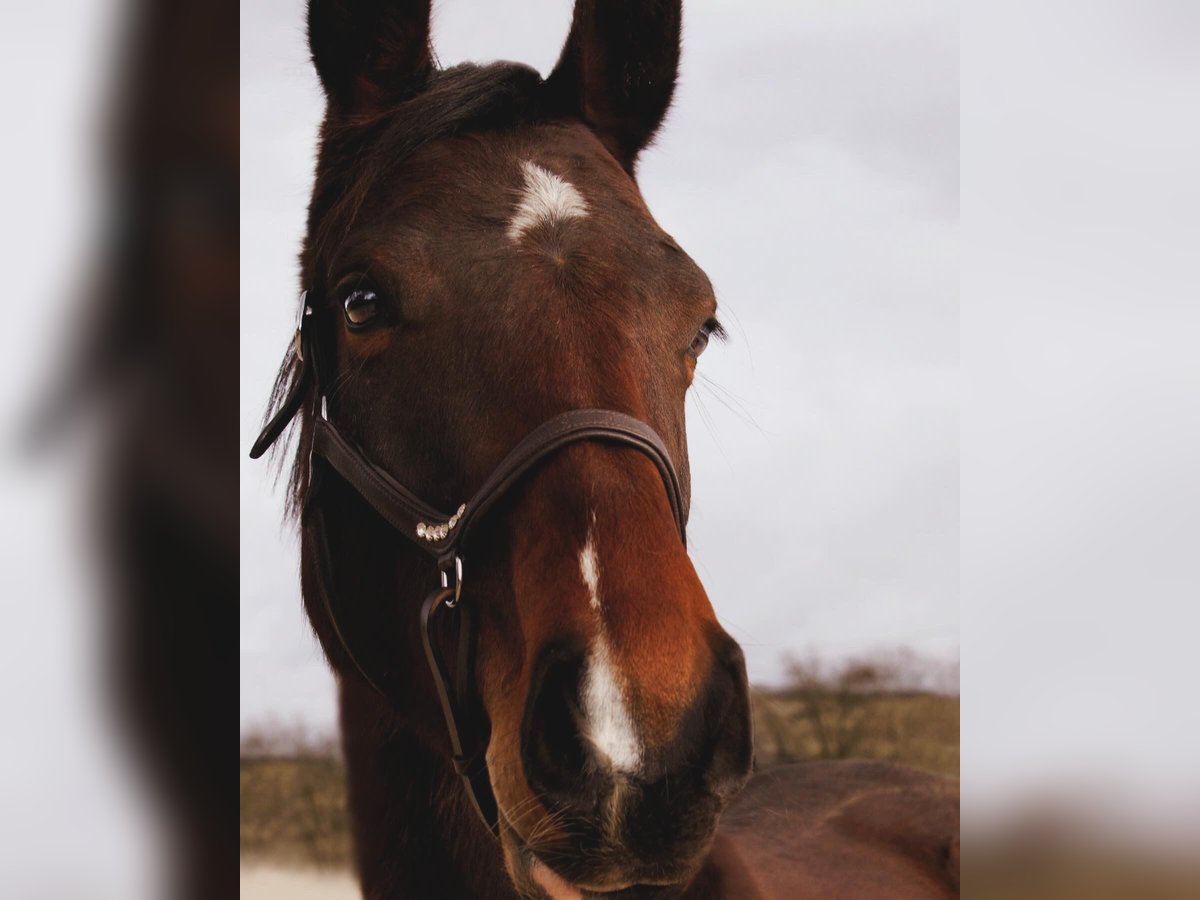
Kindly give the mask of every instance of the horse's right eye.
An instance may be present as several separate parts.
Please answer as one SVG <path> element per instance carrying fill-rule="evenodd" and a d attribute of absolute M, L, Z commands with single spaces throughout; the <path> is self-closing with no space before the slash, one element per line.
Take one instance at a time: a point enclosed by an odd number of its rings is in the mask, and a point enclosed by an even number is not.
<path fill-rule="evenodd" d="M 378 312 L 378 301 L 374 291 L 367 289 L 357 289 L 348 294 L 344 302 L 344 312 L 347 323 L 351 328 L 362 328 L 368 325 L 376 316 Z"/>

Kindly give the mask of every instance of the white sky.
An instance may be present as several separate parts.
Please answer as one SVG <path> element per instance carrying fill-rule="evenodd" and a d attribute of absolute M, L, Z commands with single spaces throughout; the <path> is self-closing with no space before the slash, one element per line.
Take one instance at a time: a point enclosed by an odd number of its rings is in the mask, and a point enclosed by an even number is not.
<path fill-rule="evenodd" d="M 642 158 L 639 180 L 652 212 L 713 279 L 732 341 L 705 354 L 702 383 L 688 402 L 694 501 L 688 543 L 718 614 L 745 649 L 752 681 L 778 680 L 784 653 L 815 651 L 830 658 L 900 643 L 943 659 L 956 656 L 958 645 L 958 73 L 956 4 L 948 0 L 736 3 L 710 1 L 685 3 L 685 44 L 676 103 L 655 147 Z M 322 101 L 304 42 L 303 4 L 296 0 L 257 0 L 242 9 L 242 445 L 249 448 L 291 327 L 296 271 Z M 332 682 L 304 617 L 298 592 L 296 539 L 282 523 L 282 492 L 273 487 L 266 465 L 242 460 L 242 722 L 278 719 L 331 728 L 335 713 Z M 442 64 L 510 58 L 549 72 L 568 29 L 571 0 L 442 0 L 435 13 L 434 42 Z"/>

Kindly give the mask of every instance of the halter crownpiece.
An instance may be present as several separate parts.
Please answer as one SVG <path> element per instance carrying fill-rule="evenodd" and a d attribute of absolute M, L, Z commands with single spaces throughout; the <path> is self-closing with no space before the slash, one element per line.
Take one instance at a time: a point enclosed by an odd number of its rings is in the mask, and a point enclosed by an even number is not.
<path fill-rule="evenodd" d="M 609 443 L 638 449 L 656 465 L 664 485 L 678 532 L 686 548 L 687 509 L 677 474 L 664 443 L 649 425 L 624 413 L 601 409 L 576 409 L 555 416 L 532 430 L 503 458 L 472 497 L 448 515 L 420 499 L 372 461 L 331 422 L 326 411 L 326 387 L 315 330 L 316 315 L 306 290 L 299 297 L 294 355 L 299 368 L 288 393 L 255 442 L 249 455 L 256 460 L 274 444 L 302 407 L 311 385 L 320 414 L 313 425 L 309 490 L 302 515 L 309 551 L 315 554 L 316 587 L 342 648 L 368 684 L 399 709 L 406 705 L 404 698 L 389 691 L 388 681 L 369 671 L 351 644 L 335 603 L 333 565 L 320 495 L 321 475 L 332 474 L 350 486 L 396 531 L 435 558 L 442 585 L 427 596 L 420 611 L 422 641 L 451 744 L 451 759 L 477 812 L 494 835 L 498 833 L 498 809 L 487 772 L 483 746 L 469 754 L 461 709 L 472 695 L 474 628 L 469 608 L 459 603 L 463 580 L 463 552 L 486 513 L 529 472 L 565 446 L 585 441 Z M 453 687 L 430 631 L 435 612 L 442 607 L 459 610 L 458 648 Z"/>

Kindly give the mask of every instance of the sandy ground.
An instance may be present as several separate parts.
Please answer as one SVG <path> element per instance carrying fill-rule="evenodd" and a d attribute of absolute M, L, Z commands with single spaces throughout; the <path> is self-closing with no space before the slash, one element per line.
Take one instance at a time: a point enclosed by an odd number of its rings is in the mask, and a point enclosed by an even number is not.
<path fill-rule="evenodd" d="M 241 867 L 240 882 L 240 900 L 362 900 L 355 881 L 348 873 L 332 873 L 301 869 L 288 869 L 265 866 L 250 865 Z"/>

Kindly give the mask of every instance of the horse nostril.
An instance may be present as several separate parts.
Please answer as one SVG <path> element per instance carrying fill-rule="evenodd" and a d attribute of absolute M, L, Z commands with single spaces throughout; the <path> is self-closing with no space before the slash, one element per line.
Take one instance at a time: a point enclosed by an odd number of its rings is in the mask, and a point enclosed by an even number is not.
<path fill-rule="evenodd" d="M 527 782 L 534 791 L 552 798 L 566 796 L 578 791 L 585 767 L 586 755 L 580 728 L 582 716 L 579 700 L 579 690 L 582 668 L 582 657 L 568 651 L 550 650 L 543 655 L 534 674 L 522 724 L 521 743 L 522 762 Z"/>
<path fill-rule="evenodd" d="M 722 633 L 712 645 L 712 664 L 702 689 L 674 728 L 671 739 L 646 750 L 633 774 L 621 780 L 625 835 L 650 855 L 666 858 L 686 844 L 703 837 L 720 807 L 742 786 L 750 772 L 753 753 L 748 689 L 743 654 L 735 642 Z M 520 736 L 521 763 L 528 787 L 543 800 L 586 817 L 594 813 L 615 788 L 610 759 L 584 735 L 591 733 L 584 707 L 586 664 L 584 654 L 559 646 L 544 651 L 535 667 L 525 707 Z"/>
<path fill-rule="evenodd" d="M 709 766 L 709 781 L 714 793 L 724 797 L 732 796 L 748 778 L 753 764 L 753 738 L 750 712 L 749 691 L 743 652 L 738 644 L 726 635 L 722 635 L 715 650 L 717 665 L 708 699 L 708 719 L 711 724 L 713 739 L 711 760 Z"/>

